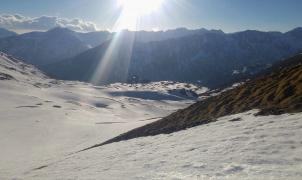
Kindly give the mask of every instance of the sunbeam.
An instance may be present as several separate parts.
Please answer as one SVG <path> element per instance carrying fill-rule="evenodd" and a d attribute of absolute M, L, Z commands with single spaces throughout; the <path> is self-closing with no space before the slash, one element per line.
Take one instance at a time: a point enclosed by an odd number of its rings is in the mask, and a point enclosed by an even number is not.
<path fill-rule="evenodd" d="M 118 31 L 110 42 L 106 49 L 106 51 L 103 56 L 100 60 L 92 77 L 90 81 L 94 84 L 104 84 L 117 81 L 126 81 L 128 76 L 128 70 L 132 54 L 133 47 L 135 40 L 135 32 L 123 31 L 123 29 L 126 29 L 135 31 L 139 29 L 140 22 L 141 16 L 152 16 L 152 13 L 158 10 L 162 5 L 164 0 L 117 0 L 117 4 L 121 10 L 120 15 L 115 24 L 113 28 L 114 31 Z"/>
<path fill-rule="evenodd" d="M 121 31 L 116 34 L 107 47 L 105 52 L 96 69 L 92 77 L 91 82 L 94 84 L 104 84 L 112 82 L 124 82 L 127 80 L 128 74 L 128 70 L 132 53 L 132 51 L 135 39 L 135 34 L 128 31 Z"/>
<path fill-rule="evenodd" d="M 141 18 L 145 16 L 152 16 L 152 13 L 154 13 L 159 10 L 162 5 L 164 1 L 165 0 L 117 0 L 117 4 L 121 9 L 121 13 L 119 18 L 114 29 L 115 30 L 119 31 L 123 29 L 136 30 L 138 30 L 137 29 L 139 25 L 138 23 Z"/>

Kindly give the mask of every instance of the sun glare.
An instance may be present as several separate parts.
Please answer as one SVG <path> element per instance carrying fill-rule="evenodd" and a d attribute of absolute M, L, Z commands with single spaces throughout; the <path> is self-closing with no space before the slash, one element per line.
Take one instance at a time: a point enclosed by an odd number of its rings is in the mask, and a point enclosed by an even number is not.
<path fill-rule="evenodd" d="M 118 4 L 126 11 L 140 15 L 143 15 L 151 13 L 157 10 L 162 5 L 163 1 L 164 0 L 118 0 Z"/>
<path fill-rule="evenodd" d="M 155 12 L 160 10 L 165 0 L 116 0 L 118 8 L 120 11 L 119 17 L 117 19 L 112 30 L 119 33 L 116 33 L 108 46 L 104 55 L 100 61 L 90 81 L 94 84 L 102 84 L 108 82 L 110 79 L 110 75 L 112 71 L 116 71 L 116 67 L 115 64 L 120 64 L 119 73 L 123 73 L 123 77 L 127 78 L 128 74 L 129 66 L 131 58 L 133 45 L 135 40 L 135 35 L 126 33 L 125 29 L 136 31 L 140 28 L 140 23 L 143 17 L 147 16 L 152 18 Z M 121 53 L 123 57 L 121 62 L 117 52 L 117 50 L 123 48 L 123 53 Z"/>
<path fill-rule="evenodd" d="M 119 31 L 123 29 L 136 30 L 138 29 L 140 19 L 144 16 L 152 16 L 152 13 L 154 13 L 160 9 L 164 1 L 165 0 L 117 0 L 117 5 L 121 8 L 121 12 L 120 16 L 115 25 L 114 30 L 115 30 Z"/>

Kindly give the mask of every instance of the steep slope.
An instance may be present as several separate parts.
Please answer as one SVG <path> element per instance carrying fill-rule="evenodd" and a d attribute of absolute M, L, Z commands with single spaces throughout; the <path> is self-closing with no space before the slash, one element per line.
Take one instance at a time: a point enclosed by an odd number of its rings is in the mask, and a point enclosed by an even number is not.
<path fill-rule="evenodd" d="M 186 109 L 180 110 L 158 121 L 136 129 L 101 144 L 101 145 L 109 143 L 145 136 L 170 133 L 215 121 L 220 117 L 243 112 L 254 109 L 260 109 L 259 115 L 293 113 L 302 111 L 302 54 L 300 54 L 272 67 L 270 71 L 267 71 L 259 77 L 233 89 L 223 92 L 218 95 L 210 97 L 204 100 L 192 105 Z"/>
<path fill-rule="evenodd" d="M 72 31 L 62 28 L 56 28 L 46 32 L 34 32 L 6 38 L 0 40 L 0 50 L 6 53 L 14 55 L 14 56 L 23 59 L 27 63 L 35 65 L 39 67 L 43 65 L 53 63 L 65 58 L 71 57 L 84 51 L 88 49 L 88 46 L 76 37 L 76 34 Z"/>
<path fill-rule="evenodd" d="M 0 52 L 0 82 L 3 83 L 1 82 L 5 83 L 1 85 L 3 85 L 12 83 L 11 85 L 14 83 L 27 86 L 29 85 L 33 87 L 38 87 L 43 84 L 38 82 L 42 82 L 49 78 L 45 75 L 45 74 L 33 66 L 25 63 L 17 59 L 10 55 Z M 5 86 L 1 86 L 1 88 L 5 89 Z"/>
<path fill-rule="evenodd" d="M 131 33 L 123 33 L 121 39 L 128 39 L 132 36 L 134 40 L 119 44 L 114 46 L 115 49 L 111 55 L 118 58 L 115 65 L 116 68 L 123 69 L 128 74 L 121 74 L 112 81 L 124 82 L 130 78 L 125 78 L 125 76 L 131 77 L 136 76 L 142 81 L 159 81 L 166 80 L 190 82 L 198 82 L 205 86 L 212 88 L 216 88 L 239 77 L 244 76 L 252 75 L 270 66 L 281 59 L 286 58 L 296 53 L 302 49 L 302 39 L 298 35 L 300 32 L 291 33 L 248 31 L 230 34 L 226 34 L 220 31 L 214 31 L 200 30 L 199 33 L 178 38 L 162 41 L 143 43 L 137 40 L 137 36 Z M 102 66 L 102 61 L 107 51 L 110 51 L 110 42 L 104 44 L 77 56 L 65 60 L 59 64 L 55 64 L 45 67 L 45 71 L 54 76 L 61 79 L 83 80 L 85 81 L 91 79 L 91 74 Z M 118 72 L 108 72 L 107 77 L 117 76 Z M 130 59 L 126 54 L 131 53 Z"/>
<path fill-rule="evenodd" d="M 0 39 L 12 36 L 16 36 L 18 34 L 12 31 L 6 30 L 8 29 L 0 28 Z"/>

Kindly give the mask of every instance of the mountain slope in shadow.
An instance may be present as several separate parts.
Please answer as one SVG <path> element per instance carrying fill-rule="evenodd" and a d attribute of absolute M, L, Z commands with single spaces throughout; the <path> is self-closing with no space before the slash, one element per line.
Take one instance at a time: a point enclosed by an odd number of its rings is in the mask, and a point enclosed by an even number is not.
<path fill-rule="evenodd" d="M 15 36 L 18 34 L 12 31 L 6 30 L 8 29 L 0 28 L 0 39 L 3 38 L 12 37 L 10 36 Z"/>
<path fill-rule="evenodd" d="M 89 49 L 89 47 L 78 38 L 76 33 L 72 31 L 65 28 L 61 28 L 57 27 L 46 32 L 32 32 L 23 34 L 16 36 L 7 37 L 0 40 L 0 50 L 6 53 L 23 60 L 24 62 L 35 65 L 36 67 L 40 67 L 43 65 L 54 63 L 66 58 L 72 57 Z"/>
<path fill-rule="evenodd" d="M 285 61 L 280 62 L 251 80 L 242 85 L 230 90 L 223 92 L 219 95 L 210 97 L 202 101 L 196 103 L 185 109 L 176 112 L 160 120 L 136 129 L 135 129 L 103 143 L 89 148 L 88 149 L 99 146 L 115 142 L 146 136 L 151 136 L 161 134 L 167 134 L 215 121 L 217 118 L 228 115 L 244 112 L 253 109 L 260 109 L 258 115 L 265 115 L 301 112 L 302 110 L 302 53 Z"/>
<path fill-rule="evenodd" d="M 298 28 L 286 33 L 276 32 L 246 31 L 234 33 L 225 33 L 221 31 L 210 31 L 204 30 L 194 34 L 177 38 L 151 42 L 144 42 L 140 41 L 140 33 L 136 33 L 124 31 L 115 36 L 114 40 L 105 42 L 101 45 L 77 55 L 63 60 L 57 63 L 44 65 L 43 70 L 51 76 L 58 79 L 71 80 L 89 81 L 99 69 L 108 69 L 107 63 L 104 63 L 104 59 L 109 58 L 113 70 L 105 73 L 110 78 L 106 81 L 95 81 L 94 84 L 102 84 L 120 82 L 127 82 L 127 80 L 134 76 L 138 77 L 139 82 L 152 81 L 172 81 L 198 83 L 212 89 L 219 88 L 230 81 L 236 80 L 244 76 L 253 76 L 277 62 L 281 59 L 285 59 L 302 50 L 302 29 Z"/>

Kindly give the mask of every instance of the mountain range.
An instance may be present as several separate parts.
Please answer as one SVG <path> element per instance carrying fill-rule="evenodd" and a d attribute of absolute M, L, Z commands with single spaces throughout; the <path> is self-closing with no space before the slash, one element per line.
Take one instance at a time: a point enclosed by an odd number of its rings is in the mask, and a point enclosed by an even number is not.
<path fill-rule="evenodd" d="M 252 75 L 270 66 L 281 59 L 287 58 L 296 53 L 302 51 L 302 28 L 297 28 L 285 33 L 277 32 L 264 32 L 251 30 L 234 33 L 225 33 L 220 30 L 208 30 L 204 29 L 190 30 L 183 28 L 168 31 L 150 32 L 144 31 L 134 32 L 125 30 L 119 33 L 113 33 L 105 31 L 85 33 L 76 32 L 63 28 L 56 28 L 45 32 L 34 32 L 12 36 L 0 39 L 0 50 L 23 60 L 40 68 L 52 77 L 67 80 L 77 80 L 102 84 L 118 82 L 130 82 L 134 76 L 138 82 L 160 81 L 167 80 L 198 83 L 211 88 L 216 88 L 241 77 Z"/>
<path fill-rule="evenodd" d="M 174 38 L 167 36 L 161 40 L 160 33 L 147 32 L 146 39 L 139 37 L 140 32 L 123 31 L 116 34 L 106 32 L 80 33 L 61 28 L 57 28 L 46 32 L 36 32 L 19 35 L 11 35 L 0 39 L 6 50 L 27 58 L 22 60 L 0 51 L 0 138 L 0 168 L 0 179 L 60 179 L 64 176 L 74 180 L 80 177 L 95 179 L 102 177 L 106 179 L 198 179 L 220 179 L 224 177 L 238 179 L 283 179 L 301 179 L 301 174 L 302 130 L 302 70 L 301 27 L 286 33 L 250 31 L 229 34 L 215 30 L 192 30 L 180 29 L 170 32 Z M 211 89 L 194 84 L 169 81 L 149 82 L 166 79 L 196 82 L 207 85 Z M 67 81 L 50 78 L 35 66 L 46 71 L 53 77 L 93 82 L 94 84 L 76 81 Z M 108 82 L 132 82 L 108 84 L 101 86 L 94 85 Z M 301 52 L 288 59 L 283 59 L 297 52 Z M 230 86 L 235 80 L 241 82 Z M 21 61 L 31 62 L 34 66 Z M 220 89 L 225 86 L 229 88 Z"/>
<path fill-rule="evenodd" d="M 282 59 L 286 58 L 302 50 L 302 28 L 298 28 L 285 33 L 274 32 L 247 31 L 227 34 L 221 31 L 213 30 L 200 30 L 195 32 L 195 34 L 160 41 L 144 42 L 136 40 L 136 35 L 129 32 L 122 32 L 114 39 L 94 48 L 88 50 L 74 57 L 66 59 L 51 65 L 42 67 L 47 73 L 56 78 L 69 80 L 92 81 L 95 76 L 107 76 L 92 83 L 99 84 L 117 82 L 126 82 L 134 76 L 138 78 L 141 82 L 167 80 L 198 83 L 211 88 L 217 88 L 242 76 L 252 75 L 268 67 Z M 98 74 L 98 69 L 105 69 L 109 71 L 105 74 Z"/>
<path fill-rule="evenodd" d="M 32 32 L 19 35 L 11 31 L 4 29 L 0 29 L 0 50 L 7 53 L 24 60 L 26 62 L 40 67 L 44 65 L 51 64 L 67 58 L 75 56 L 91 48 L 98 46 L 107 41 L 111 39 L 116 34 L 108 31 L 87 32 L 89 33 L 76 32 L 65 28 L 58 27 L 45 32 Z M 161 31 L 157 32 L 151 32 L 143 31 L 136 33 L 138 39 L 143 42 L 148 42 L 156 40 L 159 41 L 166 39 L 184 36 L 190 34 L 194 34 L 196 30 L 189 30 L 182 28 L 178 29 L 164 32 Z M 128 32 L 133 34 L 135 32 Z"/>
<path fill-rule="evenodd" d="M 4 52 L 15 56 L 21 59 L 27 63 L 33 64 L 38 67 L 42 65 L 49 64 L 56 62 L 62 59 L 74 56 L 78 53 L 84 52 L 84 51 L 89 49 L 88 45 L 84 43 L 79 39 L 75 36 L 74 32 L 67 29 L 63 29 L 57 28 L 58 29 L 53 29 L 47 32 L 33 32 L 5 38 L 0 39 L 0 49 Z"/>

